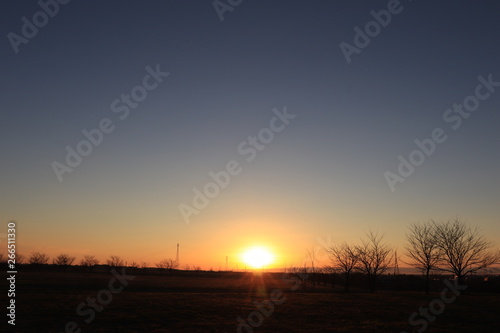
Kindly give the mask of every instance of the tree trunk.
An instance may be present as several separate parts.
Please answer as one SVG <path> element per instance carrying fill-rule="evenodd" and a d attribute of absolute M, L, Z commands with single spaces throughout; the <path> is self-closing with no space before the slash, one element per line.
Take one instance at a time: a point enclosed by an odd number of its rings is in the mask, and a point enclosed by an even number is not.
<path fill-rule="evenodd" d="M 375 282 L 376 284 L 375 276 L 373 276 L 369 275 L 368 277 L 369 291 L 370 293 L 374 293 L 375 289 Z"/>
<path fill-rule="evenodd" d="M 464 278 L 462 274 L 458 274 L 457 276 L 458 282 L 459 285 L 463 285 L 463 282 Z"/>
<path fill-rule="evenodd" d="M 425 293 L 426 295 L 429 294 L 430 289 L 430 285 L 429 272 L 431 270 L 427 269 L 426 274 L 425 289 Z"/>

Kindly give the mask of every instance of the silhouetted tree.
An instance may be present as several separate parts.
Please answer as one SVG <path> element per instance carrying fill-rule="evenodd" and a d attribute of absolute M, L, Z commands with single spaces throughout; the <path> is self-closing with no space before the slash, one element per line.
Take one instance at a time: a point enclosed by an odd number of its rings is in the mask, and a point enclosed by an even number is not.
<path fill-rule="evenodd" d="M 317 273 L 318 249 L 313 247 L 314 248 L 307 249 L 306 252 L 306 261 L 305 266 L 307 267 L 307 263 L 310 263 L 310 267 L 309 274 L 310 272 L 309 279 L 309 280 L 312 284 L 313 288 L 315 288 L 316 284 Z M 307 272 L 307 268 L 304 270 Z"/>
<path fill-rule="evenodd" d="M 338 271 L 337 267 L 333 266 L 325 265 L 322 269 L 322 273 L 324 273 L 324 281 L 326 286 L 326 283 L 331 283 L 333 289 L 335 288 L 336 274 Z"/>
<path fill-rule="evenodd" d="M 436 230 L 433 224 L 413 224 L 409 226 L 409 232 L 406 236 L 407 240 L 407 244 L 405 247 L 405 255 L 411 260 L 405 263 L 422 271 L 425 275 L 425 291 L 427 295 L 430 290 L 430 274 L 431 270 L 438 268 L 439 258 L 439 250 L 437 241 Z"/>
<path fill-rule="evenodd" d="M 334 267 L 338 268 L 345 276 L 345 290 L 349 291 L 350 274 L 355 267 L 358 262 L 357 250 L 355 246 L 351 246 L 344 242 L 341 246 L 332 246 L 327 250 L 329 254 Z"/>
<path fill-rule="evenodd" d="M 99 260 L 93 255 L 85 255 L 83 259 L 81 260 L 80 265 L 82 266 L 91 267 L 95 266 L 99 264 Z"/>
<path fill-rule="evenodd" d="M 456 219 L 441 223 L 433 222 L 436 234 L 437 243 L 440 253 L 440 269 L 452 273 L 457 277 L 459 284 L 462 284 L 464 276 L 470 274 L 499 262 L 500 256 L 498 252 L 494 253 L 488 250 L 494 245 L 492 243 L 485 240 L 483 236 L 479 234 L 477 227 L 472 228 L 460 220 Z"/>
<path fill-rule="evenodd" d="M 109 259 L 106 260 L 107 265 L 114 267 L 121 267 L 125 266 L 125 262 L 124 261 L 121 257 L 117 256 L 111 255 Z"/>
<path fill-rule="evenodd" d="M 23 254 L 17 253 L 15 253 L 15 263 L 17 264 L 21 264 L 25 263 L 26 259 L 26 258 Z M 9 255 L 6 255 L 0 254 L 0 263 L 7 263 L 9 259 Z"/>
<path fill-rule="evenodd" d="M 26 260 L 26 258 L 23 254 L 17 253 L 16 254 L 16 264 L 24 264 Z"/>
<path fill-rule="evenodd" d="M 162 260 L 155 265 L 159 268 L 169 269 L 167 270 L 177 269 L 178 267 L 178 263 L 175 261 L 177 260 L 169 259 L 164 259 Z"/>
<path fill-rule="evenodd" d="M 66 254 L 61 254 L 54 258 L 53 260 L 53 264 L 63 266 L 68 266 L 72 264 L 76 258 L 74 257 L 72 257 Z"/>
<path fill-rule="evenodd" d="M 49 257 L 47 254 L 38 252 L 36 251 L 37 252 L 32 252 L 31 256 L 30 254 L 29 263 L 32 264 L 47 264 L 49 261 Z"/>
<path fill-rule="evenodd" d="M 369 292 L 375 292 L 376 282 L 379 276 L 388 270 L 391 259 L 390 253 L 393 251 L 388 246 L 382 243 L 383 236 L 379 236 L 371 231 L 368 232 L 366 239 L 362 239 L 362 244 L 356 247 L 356 255 L 358 262 L 356 268 L 367 276 Z"/>

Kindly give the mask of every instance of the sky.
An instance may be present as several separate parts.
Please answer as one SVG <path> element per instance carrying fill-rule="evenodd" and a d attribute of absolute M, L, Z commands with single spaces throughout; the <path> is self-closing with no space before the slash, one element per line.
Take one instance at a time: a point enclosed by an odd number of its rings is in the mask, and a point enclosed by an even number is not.
<path fill-rule="evenodd" d="M 499 3 L 494 1 L 308 1 L 220 1 L 216 10 L 212 1 L 73 1 L 63 4 L 47 1 L 47 16 L 37 1 L 1 1 L 0 5 L 1 53 L 0 104 L 0 219 L 6 231 L 7 221 L 16 220 L 19 253 L 44 252 L 52 257 L 63 252 L 80 258 L 88 254 L 104 260 L 111 255 L 152 265 L 164 258 L 175 258 L 176 244 L 180 244 L 180 265 L 197 265 L 207 269 L 224 268 L 227 255 L 231 269 L 244 267 L 239 256 L 248 246 L 265 245 L 276 255 L 274 267 L 302 264 L 307 249 L 326 243 L 357 242 L 370 229 L 384 235 L 386 243 L 402 251 L 408 226 L 412 223 L 459 218 L 477 226 L 492 241 L 500 245 L 499 201 L 500 197 L 500 131 L 500 50 Z M 211 198 L 200 199 L 196 191 L 204 192 L 207 187 Z M 400 157 L 417 165 L 400 167 Z M 427 156 L 415 141 L 427 142 Z M 79 148 L 84 156 L 66 156 Z M 93 133 L 93 144 L 82 132 Z M 219 186 L 209 173 L 219 174 Z M 466 102 L 468 110 L 453 109 Z"/>

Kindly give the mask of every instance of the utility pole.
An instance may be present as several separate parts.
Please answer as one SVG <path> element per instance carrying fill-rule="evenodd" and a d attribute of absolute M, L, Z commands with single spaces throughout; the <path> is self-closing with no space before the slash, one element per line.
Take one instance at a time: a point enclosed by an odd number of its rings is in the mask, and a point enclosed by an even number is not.
<path fill-rule="evenodd" d="M 394 275 L 398 275 L 400 274 L 399 272 L 398 259 L 397 255 L 397 251 L 395 251 L 395 257 L 394 255 L 395 260 L 394 267 Z"/>
<path fill-rule="evenodd" d="M 177 243 L 177 247 L 176 260 L 177 268 L 180 268 L 179 255 L 179 243 Z"/>

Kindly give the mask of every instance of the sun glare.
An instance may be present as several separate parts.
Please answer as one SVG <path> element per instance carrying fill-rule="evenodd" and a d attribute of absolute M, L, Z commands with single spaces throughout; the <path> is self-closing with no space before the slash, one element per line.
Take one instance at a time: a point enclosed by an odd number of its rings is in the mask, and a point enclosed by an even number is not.
<path fill-rule="evenodd" d="M 251 267 L 257 269 L 262 268 L 272 263 L 274 259 L 274 255 L 270 251 L 264 247 L 252 247 L 244 252 L 242 256 L 242 261 Z"/>

